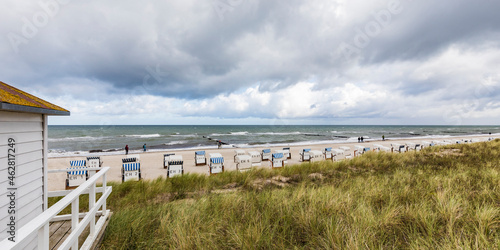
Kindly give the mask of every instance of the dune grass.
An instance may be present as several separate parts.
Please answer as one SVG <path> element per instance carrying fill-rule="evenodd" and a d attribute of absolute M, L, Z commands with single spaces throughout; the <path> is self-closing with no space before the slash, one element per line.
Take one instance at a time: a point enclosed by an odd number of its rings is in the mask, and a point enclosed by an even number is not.
<path fill-rule="evenodd" d="M 493 142 L 428 148 L 418 153 L 393 154 L 387 153 L 368 153 L 352 160 L 333 163 L 326 161 L 287 167 L 279 170 L 259 169 L 244 173 L 228 172 L 212 177 L 189 174 L 176 178 L 114 184 L 108 207 L 114 212 L 107 229 L 102 245 L 102 249 L 161 249 L 165 248 L 188 249 L 198 248 L 223 249 L 231 248 L 242 249 L 268 248 L 279 249 L 301 248 L 306 249 L 367 249 L 392 248 L 499 249 L 500 244 L 500 139 Z"/>

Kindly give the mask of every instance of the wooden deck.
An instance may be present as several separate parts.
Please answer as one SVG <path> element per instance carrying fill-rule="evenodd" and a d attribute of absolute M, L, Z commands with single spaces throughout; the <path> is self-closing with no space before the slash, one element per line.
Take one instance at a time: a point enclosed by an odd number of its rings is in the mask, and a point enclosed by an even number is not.
<path fill-rule="evenodd" d="M 71 220 L 65 221 L 50 222 L 49 227 L 49 249 L 58 249 L 64 241 L 71 233 Z M 88 225 L 83 232 L 79 237 L 79 249 L 82 246 L 90 231 Z M 100 244 L 100 241 L 103 235 L 107 225 L 107 222 L 101 231 L 102 232 L 97 232 L 100 236 L 94 245 Z M 98 220 L 100 216 L 96 216 L 96 220 Z M 109 221 L 110 217 L 106 220 Z"/>

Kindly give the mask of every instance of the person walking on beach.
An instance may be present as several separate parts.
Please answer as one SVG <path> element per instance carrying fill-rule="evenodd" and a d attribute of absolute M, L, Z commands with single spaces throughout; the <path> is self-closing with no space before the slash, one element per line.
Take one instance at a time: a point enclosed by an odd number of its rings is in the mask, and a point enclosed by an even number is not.
<path fill-rule="evenodd" d="M 385 141 L 385 135 L 382 135 L 382 140 Z"/>
<path fill-rule="evenodd" d="M 218 149 L 220 149 L 222 144 L 220 140 L 218 140 Z"/>
<path fill-rule="evenodd" d="M 128 155 L 129 148 L 127 144 L 125 147 L 126 155 Z"/>
<path fill-rule="evenodd" d="M 144 152 L 146 152 L 146 144 L 144 144 L 143 147 Z"/>
<path fill-rule="evenodd" d="M 358 143 L 362 142 L 361 141 L 361 138 L 359 136 L 358 138 Z"/>
<path fill-rule="evenodd" d="M 363 137 L 361 137 L 361 141 L 363 144 L 364 140 Z"/>

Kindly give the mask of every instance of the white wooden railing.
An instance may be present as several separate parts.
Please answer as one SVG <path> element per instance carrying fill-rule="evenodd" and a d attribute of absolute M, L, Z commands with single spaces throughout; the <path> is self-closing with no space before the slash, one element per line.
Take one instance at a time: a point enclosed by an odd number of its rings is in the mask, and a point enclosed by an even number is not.
<path fill-rule="evenodd" d="M 112 191 L 112 187 L 106 185 L 106 174 L 110 168 L 105 166 L 102 168 L 87 168 L 88 171 L 94 172 L 99 169 L 100 171 L 92 175 L 89 179 L 74 190 L 60 191 L 49 192 L 48 197 L 56 197 L 65 196 L 63 198 L 17 231 L 17 239 L 15 243 L 11 242 L 6 239 L 0 242 L 1 249 L 19 249 L 36 234 L 38 235 L 38 249 L 49 249 L 49 223 L 53 221 L 67 220 L 71 219 L 71 233 L 60 246 L 58 249 L 78 249 L 79 244 L 78 239 L 88 225 L 91 231 L 80 249 L 90 249 L 104 225 L 111 211 L 106 209 L 106 200 Z M 89 194 L 89 212 L 83 213 L 79 213 L 79 197 L 83 194 Z M 71 204 L 71 214 L 58 216 L 59 212 Z M 96 182 L 102 178 L 102 187 L 96 188 Z M 69 170 L 50 170 L 49 173 L 64 172 Z M 100 198 L 96 203 L 96 193 L 103 193 Z M 95 216 L 101 216 L 96 224 Z"/>

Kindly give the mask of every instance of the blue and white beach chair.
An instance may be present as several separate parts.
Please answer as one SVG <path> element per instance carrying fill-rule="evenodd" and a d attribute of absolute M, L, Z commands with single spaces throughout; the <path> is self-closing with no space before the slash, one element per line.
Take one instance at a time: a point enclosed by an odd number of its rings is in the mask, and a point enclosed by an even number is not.
<path fill-rule="evenodd" d="M 128 181 L 129 180 L 133 180 L 137 181 L 141 179 L 141 175 L 140 164 L 139 162 L 133 162 L 129 163 L 123 163 L 122 166 L 122 182 Z"/>
<path fill-rule="evenodd" d="M 303 149 L 301 153 L 299 153 L 301 157 L 301 161 L 310 161 L 310 153 L 311 149 Z"/>
<path fill-rule="evenodd" d="M 66 185 L 66 189 L 73 189 L 84 183 L 88 178 L 88 173 L 85 160 L 72 160 L 74 161 L 70 161 L 70 168 L 67 168 L 68 172 L 67 171 Z"/>
<path fill-rule="evenodd" d="M 271 160 L 271 150 L 269 149 L 263 149 L 262 152 L 261 157 L 262 155 L 262 161 L 267 161 Z"/>
<path fill-rule="evenodd" d="M 333 160 L 332 152 L 332 148 L 330 147 L 326 148 L 325 147 L 323 154 L 324 152 L 324 158 L 327 160 Z"/>
<path fill-rule="evenodd" d="M 271 164 L 272 162 L 272 168 L 280 168 L 284 167 L 284 162 L 285 158 L 283 153 L 275 153 L 273 154 L 272 155 L 272 159 Z"/>
<path fill-rule="evenodd" d="M 205 165 L 207 164 L 206 156 L 205 155 L 205 151 L 196 151 L 195 154 L 195 164 L 196 166 Z"/>
<path fill-rule="evenodd" d="M 213 153 L 209 154 L 209 171 L 210 175 L 221 173 L 224 171 L 224 159 L 220 153 Z"/>

